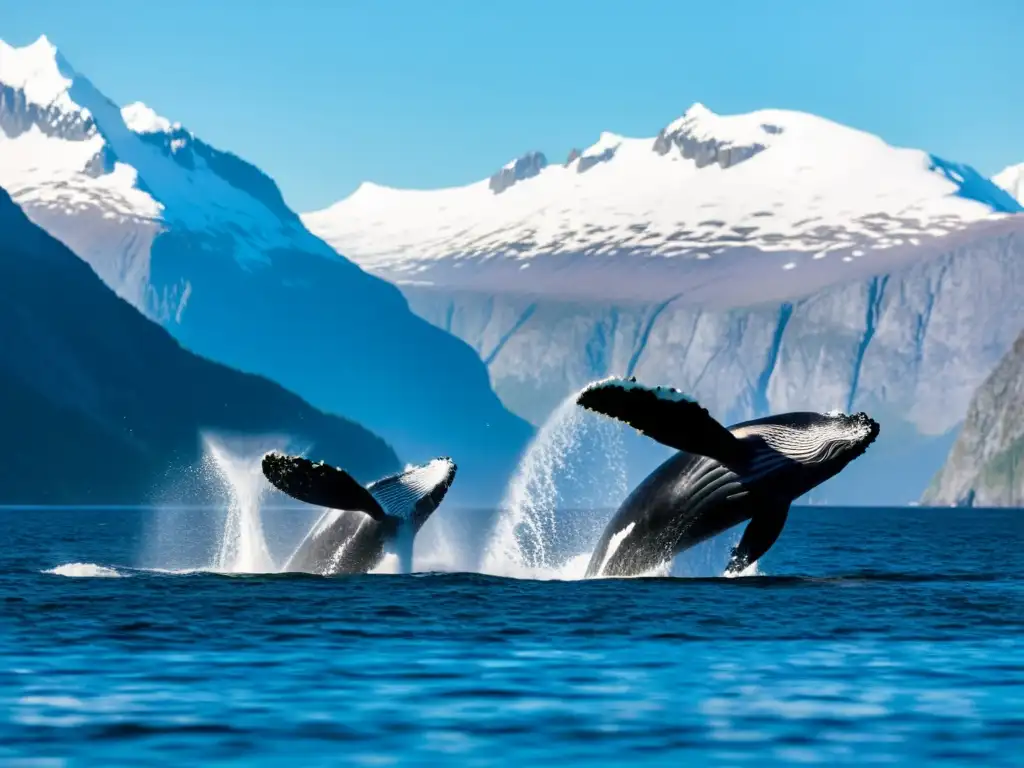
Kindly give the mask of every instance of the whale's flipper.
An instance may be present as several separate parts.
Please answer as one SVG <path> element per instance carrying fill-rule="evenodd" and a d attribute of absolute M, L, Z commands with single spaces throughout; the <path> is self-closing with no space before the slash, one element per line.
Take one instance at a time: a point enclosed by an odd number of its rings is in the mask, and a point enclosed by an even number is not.
<path fill-rule="evenodd" d="M 733 550 L 725 574 L 737 574 L 762 557 L 779 538 L 788 516 L 789 502 L 779 501 L 760 509 L 750 520 L 740 541 Z"/>
<path fill-rule="evenodd" d="M 368 486 L 367 490 L 389 516 L 412 523 L 417 529 L 440 504 L 454 480 L 457 466 L 450 458 L 441 457 L 421 465 L 410 468 L 403 472 L 375 481 Z"/>
<path fill-rule="evenodd" d="M 301 457 L 270 453 L 262 459 L 262 469 L 265 476 L 275 487 L 295 499 L 314 505 L 336 510 L 346 510 L 363 512 L 379 522 L 386 520 L 386 511 L 370 491 L 344 471 L 330 466 L 322 462 L 315 463 Z"/>
<path fill-rule="evenodd" d="M 650 388 L 636 382 L 635 378 L 625 379 L 612 378 L 592 383 L 578 395 L 576 402 L 583 407 L 621 421 L 654 440 L 677 450 L 709 457 L 730 466 L 742 462 L 747 456 L 747 446 L 710 415 L 706 409 L 673 388 L 661 387 Z"/>

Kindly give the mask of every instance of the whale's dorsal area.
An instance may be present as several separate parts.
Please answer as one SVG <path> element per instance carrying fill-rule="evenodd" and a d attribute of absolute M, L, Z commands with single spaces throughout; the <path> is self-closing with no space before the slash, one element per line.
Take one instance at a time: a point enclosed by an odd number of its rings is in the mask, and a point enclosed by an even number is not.
<path fill-rule="evenodd" d="M 583 389 L 576 399 L 578 405 L 622 422 L 632 427 L 642 434 L 662 444 L 680 451 L 709 457 L 727 466 L 735 466 L 749 459 L 750 446 L 737 438 L 732 432 L 712 417 L 707 410 L 675 389 L 667 387 L 648 387 L 637 383 L 635 379 L 611 378 L 596 382 Z"/>

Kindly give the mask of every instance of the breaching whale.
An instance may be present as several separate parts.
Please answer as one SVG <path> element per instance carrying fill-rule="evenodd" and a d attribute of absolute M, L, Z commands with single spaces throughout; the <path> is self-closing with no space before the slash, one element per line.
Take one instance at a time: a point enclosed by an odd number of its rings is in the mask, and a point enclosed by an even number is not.
<path fill-rule="evenodd" d="M 451 459 L 442 457 L 376 481 L 365 487 L 344 471 L 320 462 L 316 463 L 301 457 L 269 452 L 262 460 L 263 475 L 279 490 L 300 501 L 327 508 L 284 566 L 283 571 L 330 575 L 368 572 L 378 565 L 389 547 L 399 556 L 404 573 L 410 570 L 413 540 L 418 531 L 440 504 L 454 479 L 457 467 Z"/>
<path fill-rule="evenodd" d="M 726 574 L 738 573 L 762 557 L 781 535 L 792 501 L 835 475 L 864 452 L 879 434 L 879 425 L 865 414 L 790 412 L 739 423 L 726 428 L 697 403 L 673 388 L 648 387 L 629 379 L 612 378 L 590 384 L 576 398 L 577 405 L 623 422 L 654 440 L 678 451 L 650 474 L 628 495 L 604 530 L 587 568 L 587 576 L 625 576 L 643 574 L 666 563 L 679 553 L 748 520 L 742 539 L 732 550 Z"/>

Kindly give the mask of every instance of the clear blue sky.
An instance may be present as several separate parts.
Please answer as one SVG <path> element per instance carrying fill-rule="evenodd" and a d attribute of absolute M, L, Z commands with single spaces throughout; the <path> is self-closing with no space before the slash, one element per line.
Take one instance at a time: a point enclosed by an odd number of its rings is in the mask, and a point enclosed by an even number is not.
<path fill-rule="evenodd" d="M 98 0 L 0 0 L 0 37 L 13 45 L 27 44 L 45 32 L 76 68 L 119 104 L 140 99 L 209 142 L 251 160 L 277 179 L 290 205 L 301 211 L 322 207 L 350 193 L 361 181 L 424 188 L 466 183 L 484 177 L 511 158 L 534 148 L 559 161 L 574 146 L 588 146 L 604 130 L 650 137 L 696 100 L 724 113 L 771 107 L 807 110 L 881 135 L 891 143 L 922 148 L 973 165 L 986 175 L 1024 159 L 1024 0 L 692 0 L 320 0 Z"/>

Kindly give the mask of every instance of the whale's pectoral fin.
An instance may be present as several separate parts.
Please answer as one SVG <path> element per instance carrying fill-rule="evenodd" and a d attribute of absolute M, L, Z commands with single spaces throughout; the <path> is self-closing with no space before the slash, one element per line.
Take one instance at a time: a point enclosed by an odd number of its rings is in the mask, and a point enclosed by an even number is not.
<path fill-rule="evenodd" d="M 262 459 L 262 469 L 265 476 L 277 489 L 302 502 L 331 509 L 363 512 L 375 520 L 382 522 L 385 518 L 385 511 L 380 504 L 366 488 L 344 471 L 320 462 L 315 463 L 302 457 L 285 455 L 277 453 L 268 453 Z"/>
<path fill-rule="evenodd" d="M 442 457 L 418 466 L 412 467 L 403 472 L 378 480 L 370 484 L 367 489 L 389 516 L 421 525 L 439 505 L 453 482 L 457 467 L 451 459 Z"/>
<path fill-rule="evenodd" d="M 584 389 L 577 398 L 577 405 L 621 421 L 654 440 L 677 450 L 709 457 L 728 465 L 742 462 L 747 456 L 747 446 L 710 415 L 707 410 L 675 389 L 662 387 L 652 388 L 636 383 L 635 379 L 617 379 L 613 378 L 593 383 Z"/>
<path fill-rule="evenodd" d="M 762 557 L 779 538 L 788 516 L 789 502 L 779 502 L 760 509 L 752 518 L 748 524 L 740 541 L 733 550 L 725 574 L 738 574 Z"/>

